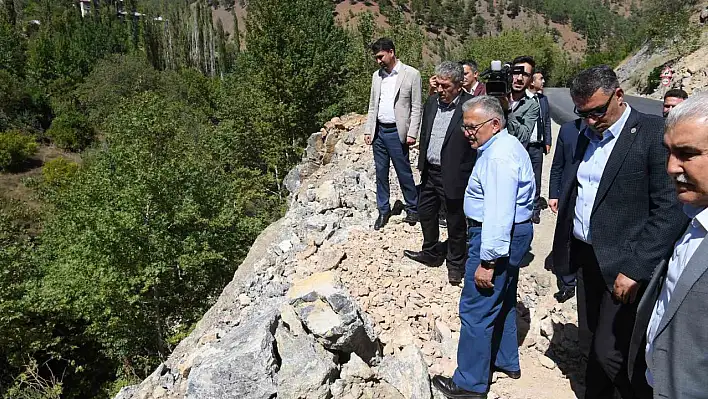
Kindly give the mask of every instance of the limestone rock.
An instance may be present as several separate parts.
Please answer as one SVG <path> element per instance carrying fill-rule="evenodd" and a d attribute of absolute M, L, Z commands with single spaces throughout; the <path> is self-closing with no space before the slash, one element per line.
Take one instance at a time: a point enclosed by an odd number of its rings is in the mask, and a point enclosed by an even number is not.
<path fill-rule="evenodd" d="M 214 346 L 216 352 L 197 360 L 188 377 L 185 399 L 268 399 L 277 393 L 274 376 L 277 365 L 274 349 L 275 341 L 273 334 L 277 324 L 278 303 L 270 302 L 261 302 L 262 309 L 260 313 L 252 316 L 249 320 L 226 334 L 219 343 Z"/>
<path fill-rule="evenodd" d="M 349 361 L 343 365 L 340 375 L 341 378 L 346 381 L 355 382 L 368 381 L 375 377 L 373 370 L 356 354 L 352 353 Z"/>
<path fill-rule="evenodd" d="M 335 209 L 341 207 L 341 200 L 340 195 L 335 186 L 333 180 L 329 180 L 322 183 L 319 187 L 315 189 L 315 195 L 317 200 L 320 204 L 320 208 L 319 210 L 321 213 L 327 210 Z"/>
<path fill-rule="evenodd" d="M 334 360 L 334 354 L 327 351 L 310 336 L 301 334 L 296 336 L 289 331 L 282 323 L 275 334 L 278 352 L 281 358 L 281 365 L 276 378 L 278 388 L 277 392 L 278 398 L 293 399 L 327 399 L 330 393 L 329 384 L 336 372 L 337 366 Z"/>
<path fill-rule="evenodd" d="M 306 327 L 326 349 L 349 352 L 354 352 L 367 362 L 378 355 L 378 342 L 369 319 L 361 310 L 354 300 L 340 285 L 333 273 L 330 271 L 314 274 L 307 279 L 293 285 L 288 295 L 298 317 Z"/>
<path fill-rule="evenodd" d="M 399 353 L 393 356 L 388 356 L 384 358 L 379 366 L 378 370 L 379 376 L 392 385 L 407 399 L 430 399 L 432 395 L 427 364 L 419 350 L 414 345 L 408 345 Z"/>
<path fill-rule="evenodd" d="M 551 359 L 549 357 L 545 356 L 541 355 L 543 356 L 539 356 L 539 360 L 543 367 L 544 366 L 546 368 L 553 370 L 556 366 L 555 362 Z"/>

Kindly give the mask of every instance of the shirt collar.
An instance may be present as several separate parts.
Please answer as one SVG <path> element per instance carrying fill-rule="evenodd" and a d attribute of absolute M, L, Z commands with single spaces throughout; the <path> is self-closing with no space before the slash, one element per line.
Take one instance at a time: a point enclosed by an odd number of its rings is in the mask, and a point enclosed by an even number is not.
<path fill-rule="evenodd" d="M 401 67 L 401 62 L 402 61 L 398 60 L 397 61 L 391 72 L 391 73 L 386 72 L 385 68 L 382 68 L 382 72 L 385 77 L 391 76 L 399 74 Z"/>
<path fill-rule="evenodd" d="M 509 134 L 506 128 L 493 135 L 485 144 L 478 148 L 478 151 L 480 154 L 487 149 L 493 144 L 493 142 L 497 140 L 498 136 Z"/>
<path fill-rule="evenodd" d="M 615 138 L 618 138 L 622 131 L 631 113 L 631 107 L 626 103 L 626 108 L 620 118 L 603 133 L 603 137 L 602 140 L 604 140 L 611 136 Z M 597 136 L 586 126 L 585 133 L 586 137 L 591 140 L 597 140 Z"/>
<path fill-rule="evenodd" d="M 440 97 L 438 96 L 437 100 L 438 104 L 438 107 L 442 109 L 453 109 L 459 103 L 462 91 L 449 105 L 440 101 Z"/>
<path fill-rule="evenodd" d="M 527 88 L 525 91 L 526 97 L 528 98 L 532 98 L 536 96 L 536 94 L 532 92 Z"/>
<path fill-rule="evenodd" d="M 702 226 L 704 230 L 708 230 L 708 208 L 704 207 L 698 207 L 688 204 L 684 204 L 683 209 L 684 213 L 690 218 L 695 220 Z"/>

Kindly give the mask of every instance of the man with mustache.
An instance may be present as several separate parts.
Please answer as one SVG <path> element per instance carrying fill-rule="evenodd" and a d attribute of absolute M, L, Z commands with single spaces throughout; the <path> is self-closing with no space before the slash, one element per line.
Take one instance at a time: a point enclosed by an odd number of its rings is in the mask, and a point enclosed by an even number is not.
<path fill-rule="evenodd" d="M 654 269 L 667 254 L 668 249 L 681 233 L 685 218 L 677 201 L 672 180 L 665 171 L 666 149 L 663 145 L 663 119 L 638 112 L 626 103 L 616 75 L 609 66 L 601 65 L 584 70 L 574 78 L 570 90 L 576 113 L 587 126 L 579 135 L 574 156 L 565 166 L 563 174 L 574 178 L 566 179 L 561 190 L 553 247 L 553 263 L 556 271 L 565 281 L 580 268 L 583 276 L 588 327 L 593 336 L 586 372 L 586 398 L 613 398 L 615 389 L 626 399 L 637 397 L 637 392 L 647 386 L 629 379 L 627 373 L 628 350 L 639 298 Z"/>
<path fill-rule="evenodd" d="M 705 239 L 708 226 L 708 130 L 708 94 L 701 93 L 683 102 L 670 112 L 666 121 L 665 143 L 669 151 L 667 171 L 674 180 L 683 210 L 691 220 L 680 239 L 676 241 L 670 260 L 661 263 L 655 272 L 638 307 L 637 319 L 630 349 L 630 375 L 640 378 L 644 376 L 653 388 L 653 397 L 678 399 L 707 398 L 706 379 L 708 364 L 708 330 L 705 326 L 708 322 L 708 243 Z"/>

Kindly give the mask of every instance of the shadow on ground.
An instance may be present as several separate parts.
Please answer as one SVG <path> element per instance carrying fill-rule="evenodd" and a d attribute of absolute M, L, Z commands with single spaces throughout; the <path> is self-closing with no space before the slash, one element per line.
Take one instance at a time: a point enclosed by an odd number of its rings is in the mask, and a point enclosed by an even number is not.
<path fill-rule="evenodd" d="M 584 383 L 585 371 L 587 359 L 579 347 L 578 336 L 579 331 L 577 325 L 570 323 L 553 323 L 553 336 L 551 340 L 549 348 L 546 352 L 545 355 L 554 361 L 563 374 L 567 376 L 570 382 L 572 390 L 578 398 L 584 397 L 585 388 Z"/>

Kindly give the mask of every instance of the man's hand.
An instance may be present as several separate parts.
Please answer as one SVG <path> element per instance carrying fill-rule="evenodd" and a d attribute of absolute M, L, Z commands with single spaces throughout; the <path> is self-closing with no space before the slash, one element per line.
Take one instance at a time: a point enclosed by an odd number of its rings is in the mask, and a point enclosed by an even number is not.
<path fill-rule="evenodd" d="M 407 137 L 407 141 L 406 142 L 408 146 L 412 146 L 415 145 L 416 141 L 416 139 L 412 137 Z"/>
<path fill-rule="evenodd" d="M 437 79 L 436 75 L 432 75 L 429 79 L 429 85 L 432 92 L 433 90 L 433 92 L 437 90 Z"/>
<path fill-rule="evenodd" d="M 372 136 L 368 134 L 367 133 L 364 137 L 364 140 L 367 145 L 371 145 L 372 143 Z"/>
<path fill-rule="evenodd" d="M 546 145 L 545 148 L 546 154 L 549 154 L 551 149 L 551 145 Z"/>
<path fill-rule="evenodd" d="M 490 289 L 494 287 L 492 281 L 494 274 L 494 269 L 485 267 L 480 264 L 476 270 L 474 275 L 475 283 L 478 288 L 485 289 Z"/>
<path fill-rule="evenodd" d="M 548 205 L 551 210 L 554 214 L 557 214 L 558 212 L 558 199 L 549 199 L 548 201 Z"/>
<path fill-rule="evenodd" d="M 639 283 L 624 275 L 620 273 L 615 280 L 613 294 L 616 299 L 624 304 L 633 303 L 636 299 L 638 293 L 639 287 Z"/>

